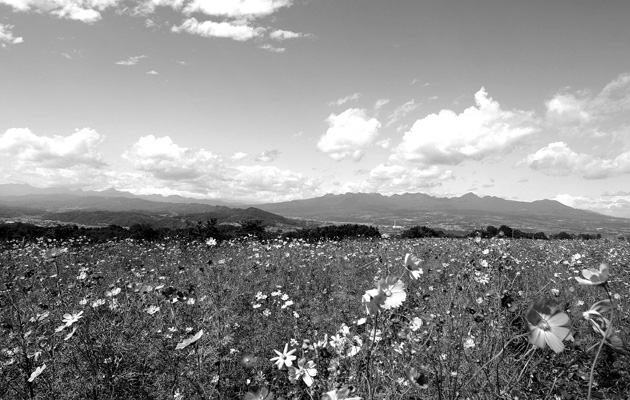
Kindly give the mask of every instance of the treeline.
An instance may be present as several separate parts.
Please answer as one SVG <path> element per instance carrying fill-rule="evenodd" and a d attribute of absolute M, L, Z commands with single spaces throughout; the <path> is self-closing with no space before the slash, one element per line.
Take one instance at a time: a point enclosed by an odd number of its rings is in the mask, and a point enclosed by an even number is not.
<path fill-rule="evenodd" d="M 543 232 L 525 232 L 518 229 L 514 229 L 506 225 L 502 225 L 498 228 L 491 225 L 483 229 L 477 229 L 463 236 L 446 233 L 440 230 L 436 230 L 423 226 L 415 226 L 400 233 L 400 238 L 429 238 L 433 237 L 437 238 L 446 237 L 456 238 L 467 237 L 477 237 L 486 238 L 501 237 L 517 239 L 556 240 L 584 240 L 601 239 L 601 234 L 574 234 L 563 232 L 548 235 Z"/>
<path fill-rule="evenodd" d="M 361 225 L 357 224 L 345 224 L 341 225 L 334 225 L 321 227 L 302 229 L 285 233 L 282 238 L 289 239 L 301 239 L 310 241 L 329 240 L 342 240 L 348 238 L 380 238 L 381 235 L 378 229 L 372 226 Z"/>
<path fill-rule="evenodd" d="M 81 237 L 91 242 L 101 243 L 112 240 L 120 240 L 129 239 L 151 241 L 158 241 L 168 239 L 197 240 L 206 240 L 212 238 L 218 241 L 242 238 L 254 239 L 259 240 L 281 238 L 288 240 L 299 239 L 310 240 L 340 240 L 348 238 L 372 238 L 381 236 L 377 228 L 369 226 L 354 224 L 301 229 L 296 231 L 285 232 L 268 229 L 262 220 L 248 220 L 235 224 L 218 224 L 216 219 L 211 219 L 206 221 L 188 222 L 186 228 L 174 229 L 163 227 L 155 227 L 149 224 L 135 224 L 127 228 L 116 225 L 110 225 L 106 227 L 79 227 L 75 225 L 61 225 L 44 227 L 22 222 L 8 223 L 0 223 L 0 241 L 11 241 L 15 240 L 34 241 L 40 238 L 64 241 Z"/>

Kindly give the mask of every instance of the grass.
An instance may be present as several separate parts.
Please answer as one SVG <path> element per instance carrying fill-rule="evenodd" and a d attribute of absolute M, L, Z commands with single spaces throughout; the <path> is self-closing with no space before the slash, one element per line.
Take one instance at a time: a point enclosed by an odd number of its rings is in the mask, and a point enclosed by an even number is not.
<path fill-rule="evenodd" d="M 581 315 L 595 302 L 607 297 L 603 288 L 579 286 L 574 278 L 582 269 L 606 262 L 612 271 L 608 284 L 614 307 L 613 331 L 627 344 L 630 294 L 630 243 L 623 241 L 458 240 L 454 239 L 380 240 L 317 243 L 233 241 L 210 246 L 203 243 L 118 241 L 95 246 L 78 240 L 65 243 L 43 240 L 34 244 L 14 244 L 0 254 L 0 391 L 3 399 L 226 399 L 261 398 L 272 391 L 275 399 L 320 399 L 324 393 L 344 388 L 328 398 L 402 399 L 586 399 L 593 365 L 592 398 L 623 399 L 630 397 L 630 365 L 627 353 L 604 345 L 596 358 L 602 337 Z M 553 299 L 570 318 L 574 341 L 566 340 L 561 353 L 534 347 L 528 340 L 528 324 L 524 317 L 529 305 L 538 297 Z M 404 282 L 405 299 L 400 306 L 368 316 L 361 299 L 365 292 L 376 287 L 378 278 L 394 277 Z M 422 259 L 423 274 L 415 281 L 406 276 L 403 261 L 407 252 Z M 295 350 L 291 368 L 278 369 L 271 359 L 286 346 Z M 302 367 L 312 360 L 310 370 L 295 369 L 302 358 Z M 70 315 L 81 316 L 69 325 Z M 311 386 L 304 374 L 313 374 Z"/>

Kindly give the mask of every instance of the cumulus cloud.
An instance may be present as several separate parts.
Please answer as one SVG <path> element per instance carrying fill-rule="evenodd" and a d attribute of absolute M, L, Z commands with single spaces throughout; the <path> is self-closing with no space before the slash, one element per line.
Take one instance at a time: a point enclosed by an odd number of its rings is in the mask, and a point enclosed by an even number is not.
<path fill-rule="evenodd" d="M 448 170 L 444 171 L 435 166 L 433 166 L 423 169 L 416 167 L 412 168 L 403 165 L 387 164 L 380 164 L 371 170 L 366 180 L 366 184 L 364 188 L 371 192 L 377 192 L 387 194 L 410 192 L 416 192 L 440 186 L 444 181 L 453 179 L 452 171 Z"/>
<path fill-rule="evenodd" d="M 59 136 L 49 137 L 36 135 L 27 128 L 13 128 L 0 135 L 0 154 L 16 162 L 21 166 L 33 166 L 49 168 L 68 168 L 78 166 L 100 167 L 105 165 L 103 161 L 99 148 L 105 138 L 89 127 L 79 130 L 68 136 Z"/>
<path fill-rule="evenodd" d="M 575 196 L 568 194 L 562 194 L 558 195 L 553 199 L 574 208 L 592 211 L 607 215 L 625 218 L 630 218 L 630 194 L 627 193 L 616 196 L 591 197 L 585 196 Z"/>
<path fill-rule="evenodd" d="M 79 130 L 68 136 L 41 136 L 34 134 L 29 128 L 12 128 L 0 135 L 0 157 L 3 161 L 0 165 L 0 175 L 6 180 L 18 182 L 28 182 L 35 185 L 41 186 L 62 185 L 70 187 L 80 187 L 97 182 L 102 179 L 105 164 L 99 149 L 104 137 L 92 129 L 86 128 Z"/>
<path fill-rule="evenodd" d="M 318 149 L 327 154 L 332 158 L 336 160 L 341 160 L 351 156 L 354 160 L 360 160 L 364 153 L 364 149 L 372 144 L 378 135 L 378 129 L 381 124 L 376 118 L 369 118 L 364 109 L 359 109 L 351 108 L 338 115 L 332 114 L 326 120 L 329 125 L 327 132 L 321 137 L 317 145 Z"/>
<path fill-rule="evenodd" d="M 170 194 L 210 196 L 214 198 L 233 199 L 256 202 L 263 201 L 282 201 L 315 194 L 320 182 L 306 178 L 302 174 L 269 166 L 233 166 L 223 161 L 221 157 L 205 149 L 193 149 L 180 146 L 172 141 L 170 137 L 157 137 L 150 135 L 142 137 L 122 155 L 140 172 L 135 174 L 129 174 L 116 178 L 123 182 L 122 187 L 132 187 L 134 183 L 142 187 L 151 187 L 154 192 L 163 193 L 168 190 Z M 239 152 L 232 155 L 232 162 L 242 159 L 247 155 Z"/>
<path fill-rule="evenodd" d="M 282 8 L 290 6 L 293 2 L 290 0 L 223 0 L 219 1 L 215 0 L 193 0 L 184 7 L 184 13 L 191 14 L 197 12 L 212 16 L 220 16 L 238 19 L 253 19 L 267 16 L 272 14 Z"/>
<path fill-rule="evenodd" d="M 119 61 L 115 63 L 116 65 L 129 66 L 137 65 L 140 60 L 147 57 L 146 55 L 140 55 L 138 56 L 130 56 L 128 59 Z"/>
<path fill-rule="evenodd" d="M 9 44 L 10 45 L 18 44 L 23 42 L 23 38 L 14 36 L 12 30 L 15 26 L 11 25 L 0 24 L 0 47 L 6 48 Z"/>
<path fill-rule="evenodd" d="M 242 22 L 234 22 L 224 21 L 220 22 L 208 21 L 199 22 L 196 18 L 190 18 L 182 22 L 181 26 L 173 26 L 171 30 L 174 32 L 186 32 L 190 34 L 206 37 L 211 37 L 228 38 L 239 41 L 246 41 L 261 36 L 264 32 L 264 28 L 250 26 Z"/>
<path fill-rule="evenodd" d="M 268 150 L 264 151 L 260 154 L 258 156 L 255 160 L 256 161 L 265 162 L 269 162 L 273 161 L 280 155 L 280 151 L 276 149 L 271 149 L 273 150 Z"/>
<path fill-rule="evenodd" d="M 152 70 L 145 72 L 150 75 L 156 75 L 160 74 L 156 71 Z"/>
<path fill-rule="evenodd" d="M 350 101 L 354 101 L 359 99 L 361 95 L 359 92 L 346 96 L 330 102 L 327 104 L 333 106 L 335 105 L 339 106 L 344 104 Z"/>
<path fill-rule="evenodd" d="M 61 18 L 75 20 L 87 23 L 92 23 L 101 19 L 101 12 L 106 9 L 112 7 L 117 7 L 123 0 L 27 0 L 0 0 L 0 4 L 6 4 L 19 11 L 25 12 L 29 11 L 48 14 Z"/>
<path fill-rule="evenodd" d="M 141 138 L 123 154 L 123 158 L 131 162 L 134 167 L 142 171 L 148 172 L 158 179 L 169 181 L 174 180 L 194 180 L 206 175 L 211 175 L 215 178 L 220 178 L 224 168 L 218 156 L 204 149 L 194 150 L 176 145 L 169 136 L 157 138 L 151 134 Z"/>
<path fill-rule="evenodd" d="M 503 110 L 498 103 L 488 96 L 487 92 L 483 88 L 475 94 L 476 106 L 465 109 L 462 113 L 458 114 L 451 110 L 444 109 L 437 114 L 431 114 L 415 122 L 410 130 L 404 134 L 402 142 L 394 149 L 394 159 L 432 164 L 456 165 L 467 159 L 479 160 L 507 152 L 517 143 L 538 131 L 537 122 L 532 112 L 517 110 Z"/>
<path fill-rule="evenodd" d="M 601 179 L 626 173 L 630 173 L 630 151 L 623 152 L 613 159 L 598 158 L 591 155 L 575 152 L 564 142 L 554 142 L 538 150 L 536 153 L 528 155 L 522 162 L 531 168 L 542 172 L 548 175 L 556 176 L 579 175 L 587 179 Z"/>

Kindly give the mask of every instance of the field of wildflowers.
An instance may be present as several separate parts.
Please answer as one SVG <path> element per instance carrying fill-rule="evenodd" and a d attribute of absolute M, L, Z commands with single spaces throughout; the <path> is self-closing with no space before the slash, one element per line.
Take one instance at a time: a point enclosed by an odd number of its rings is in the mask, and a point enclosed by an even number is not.
<path fill-rule="evenodd" d="M 0 255 L 0 398 L 4 399 L 419 399 L 630 399 L 630 365 L 627 350 L 630 309 L 630 243 L 625 241 L 541 241 L 537 240 L 477 239 L 362 240 L 337 242 L 271 241 L 264 243 L 251 240 L 194 242 L 170 241 L 151 243 L 129 240 L 90 245 L 81 240 L 62 242 L 43 240 L 33 244 L 9 243 Z"/>

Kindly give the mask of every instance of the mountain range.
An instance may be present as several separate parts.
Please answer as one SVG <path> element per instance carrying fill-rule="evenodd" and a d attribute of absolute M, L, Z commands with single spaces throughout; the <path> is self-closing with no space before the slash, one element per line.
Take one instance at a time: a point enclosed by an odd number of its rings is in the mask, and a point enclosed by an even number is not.
<path fill-rule="evenodd" d="M 386 196 L 375 193 L 328 194 L 320 197 L 276 203 L 249 205 L 213 200 L 192 199 L 180 196 L 138 195 L 112 189 L 101 191 L 86 191 L 63 188 L 37 188 L 22 184 L 0 184 L 0 218 L 42 219 L 88 225 L 102 225 L 111 224 L 130 226 L 129 222 L 171 226 L 187 219 L 195 221 L 216 218 L 221 222 L 231 223 L 249 219 L 259 219 L 270 225 L 289 227 L 304 226 L 305 221 L 314 221 L 320 224 L 341 223 L 358 223 L 376 225 L 382 230 L 420 225 L 460 233 L 491 225 L 495 226 L 506 225 L 526 231 L 551 233 L 563 231 L 574 233 L 598 233 L 608 236 L 630 233 L 630 219 L 612 217 L 570 207 L 553 200 L 541 200 L 530 202 L 514 201 L 492 196 L 480 197 L 470 192 L 460 197 L 442 198 L 420 193 L 409 193 Z"/>

